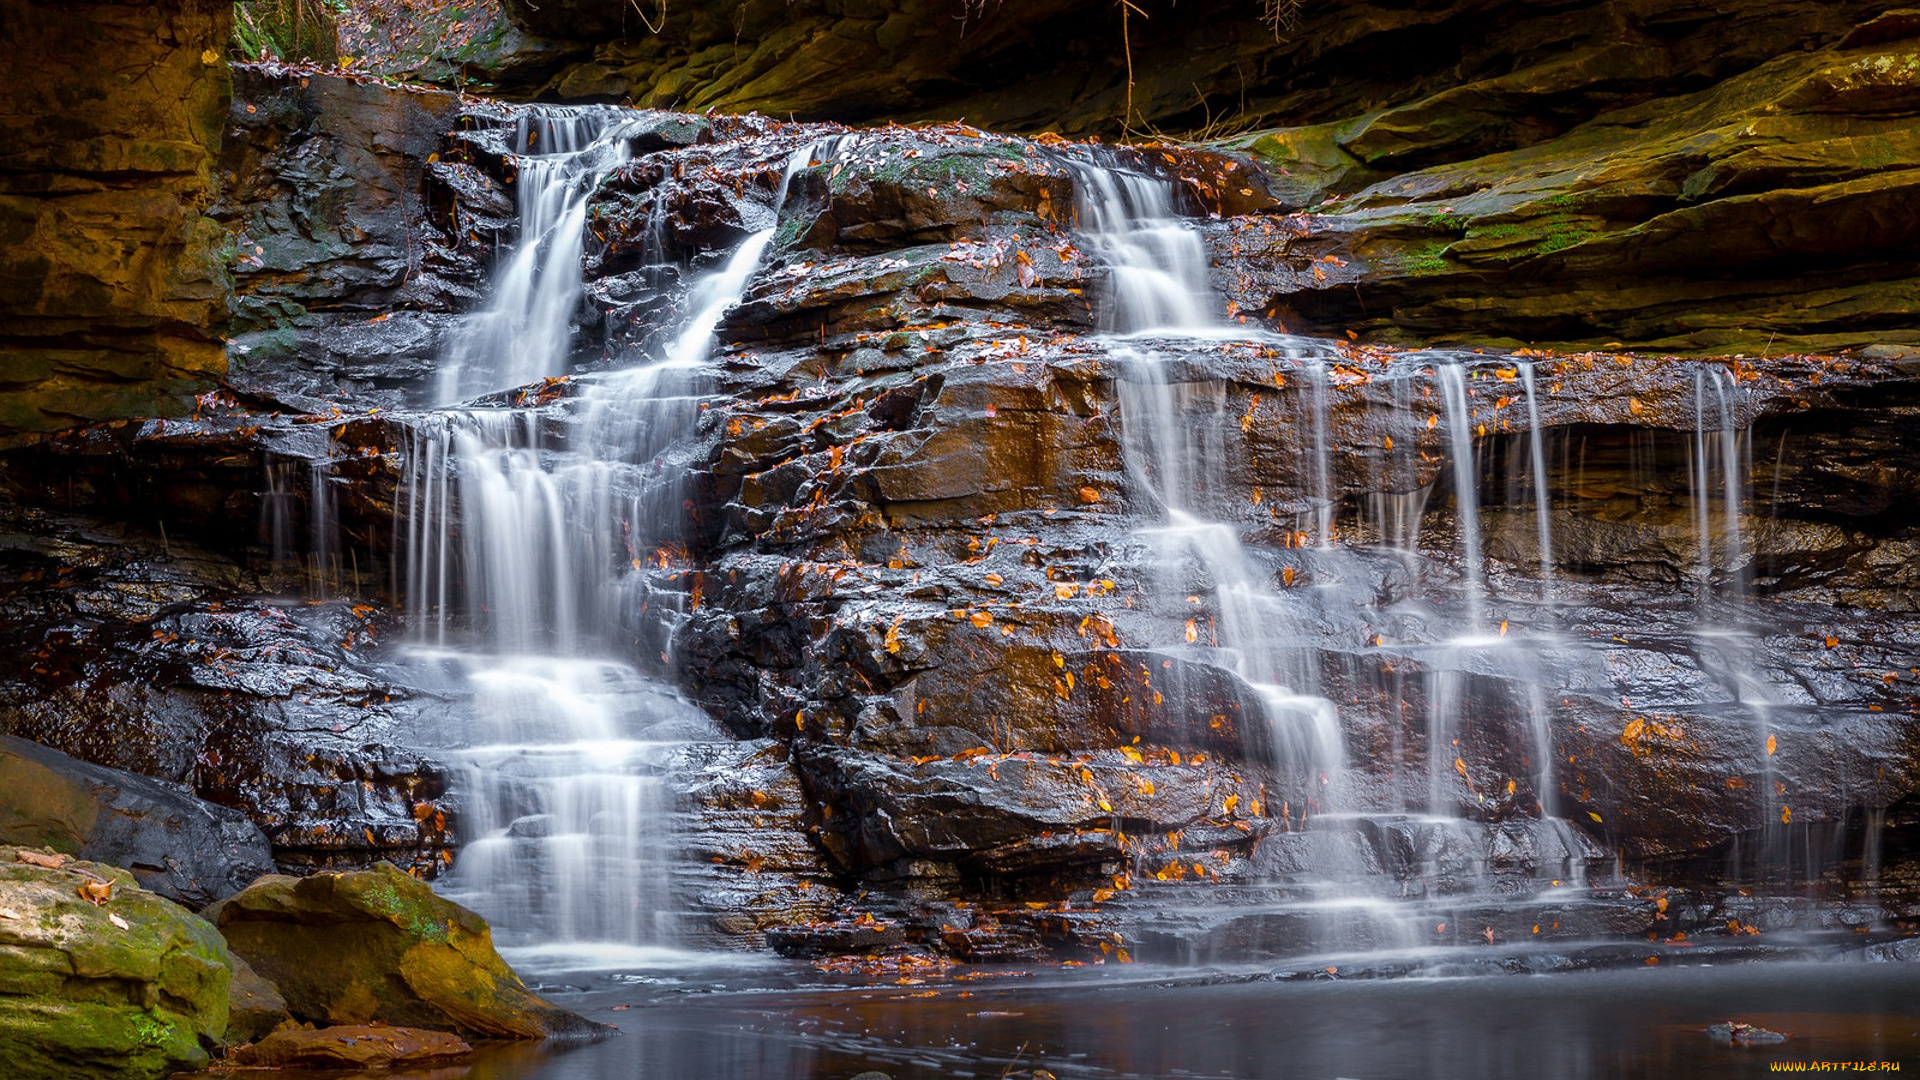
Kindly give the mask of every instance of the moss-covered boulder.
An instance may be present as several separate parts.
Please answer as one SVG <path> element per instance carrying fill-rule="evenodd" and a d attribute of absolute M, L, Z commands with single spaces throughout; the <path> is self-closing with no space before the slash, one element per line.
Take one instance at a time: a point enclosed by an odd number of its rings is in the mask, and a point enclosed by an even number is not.
<path fill-rule="evenodd" d="M 17 848 L 0 845 L 0 1061 L 5 1075 L 16 1080 L 72 1080 L 77 1077 L 147 1078 L 205 1064 L 208 1046 L 221 1039 L 228 1022 L 229 954 L 218 933 L 202 919 L 164 898 L 140 888 L 126 871 L 100 864 L 29 852 L 42 866 L 19 861 Z"/>
<path fill-rule="evenodd" d="M 295 1018 L 321 1024 L 362 1024 L 373 1022 L 446 1031 L 479 1038 L 594 1038 L 611 1031 L 533 995 L 495 951 L 488 926 L 480 916 L 433 893 L 429 886 L 385 862 L 369 870 L 319 874 L 303 879 L 270 875 L 209 911 L 232 950 L 279 988 Z"/>

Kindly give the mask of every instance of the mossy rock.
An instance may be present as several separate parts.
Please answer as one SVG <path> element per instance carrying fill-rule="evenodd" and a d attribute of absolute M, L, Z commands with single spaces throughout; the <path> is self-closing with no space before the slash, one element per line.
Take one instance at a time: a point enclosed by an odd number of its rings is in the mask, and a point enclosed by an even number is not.
<path fill-rule="evenodd" d="M 477 1038 L 593 1038 L 610 1031 L 533 995 L 494 949 L 489 927 L 480 916 L 433 893 L 429 886 L 385 862 L 369 870 L 319 874 L 303 879 L 271 875 L 209 911 L 232 950 L 278 988 L 295 1018 L 324 1025 L 378 1023 L 454 1032 Z"/>
<path fill-rule="evenodd" d="M 203 1065 L 226 1030 L 231 957 L 219 934 L 203 920 L 165 898 L 139 888 L 126 871 L 96 863 L 66 860 L 58 870 L 18 862 L 17 848 L 0 845 L 0 1056 L 6 1075 L 17 1080 L 71 1080 L 76 1077 L 149 1078 Z M 105 903 L 97 905 L 79 895 L 82 884 L 110 883 Z"/>

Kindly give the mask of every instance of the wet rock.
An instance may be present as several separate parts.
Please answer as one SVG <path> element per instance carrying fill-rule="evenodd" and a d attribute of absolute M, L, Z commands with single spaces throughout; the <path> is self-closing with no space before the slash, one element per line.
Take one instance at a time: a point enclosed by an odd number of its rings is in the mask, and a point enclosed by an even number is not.
<path fill-rule="evenodd" d="M 232 955 L 232 975 L 229 991 L 229 1019 L 225 1039 L 230 1044 L 252 1043 L 264 1037 L 282 1025 L 291 1023 L 291 1016 L 284 998 L 273 984 L 260 976 L 244 959 Z"/>
<path fill-rule="evenodd" d="M 906 942 L 906 928 L 898 922 L 875 919 L 868 914 L 862 918 L 773 927 L 766 932 L 765 939 L 768 947 L 783 956 L 802 957 L 874 953 L 901 946 Z"/>
<path fill-rule="evenodd" d="M 23 849 L 0 847 L 0 1018 L 0 1044 L 7 1052 L 11 1074 L 26 1080 L 58 1080 L 76 1075 L 103 1075 L 153 1080 L 172 1072 L 203 1066 L 228 1025 L 229 953 L 212 926 L 181 907 L 140 887 L 127 871 L 105 865 L 26 851 L 33 863 L 18 861 Z M 80 895 L 82 886 L 92 886 L 101 898 L 98 904 Z"/>
<path fill-rule="evenodd" d="M 83 760 L 188 787 L 206 801 L 237 809 L 268 835 L 276 860 L 289 865 L 363 864 L 384 856 L 433 868 L 449 845 L 445 816 L 435 801 L 445 789 L 442 770 L 404 745 L 400 734 L 445 706 L 435 695 L 397 686 L 386 671 L 355 656 L 372 648 L 382 631 L 376 608 L 343 601 L 317 609 L 270 600 L 265 580 L 187 542 L 77 518 L 8 511 L 12 530 L 0 544 L 0 615 L 12 640 L 31 644 L 0 659 L 0 728 Z"/>
<path fill-rule="evenodd" d="M 472 1053 L 471 1045 L 446 1032 L 396 1026 L 342 1025 L 322 1028 L 295 1028 L 273 1032 L 249 1045 L 237 1048 L 230 1057 L 238 1064 L 255 1067 L 288 1068 L 390 1068 L 448 1062 Z"/>
<path fill-rule="evenodd" d="M 684 850 L 678 886 L 683 893 L 694 897 L 694 909 L 707 915 L 720 940 L 758 945 L 776 928 L 825 920 L 839 895 L 838 883 L 814 839 L 809 819 L 813 808 L 786 746 L 768 738 L 730 743 L 705 743 L 692 745 L 670 774 L 680 778 L 677 800 L 686 803 L 688 825 L 679 838 Z"/>
<path fill-rule="evenodd" d="M 267 838 L 239 812 L 202 801 L 175 787 L 123 771 L 91 765 L 22 739 L 0 735 L 0 843 L 51 848 L 85 859 L 125 868 L 148 890 L 196 909 L 239 891 L 255 878 L 275 870 Z"/>
<path fill-rule="evenodd" d="M 474 302 L 484 281 L 484 264 L 462 253 L 460 230 L 484 229 L 479 220 L 512 218 L 511 203 L 490 179 L 457 163 L 436 161 L 462 107 L 456 94 L 396 87 L 354 77 L 315 73 L 296 75 L 240 64 L 234 68 L 236 98 L 219 167 L 225 186 L 214 213 L 231 235 L 235 287 L 232 384 L 245 389 L 386 402 L 431 376 L 439 339 L 453 312 Z"/>
<path fill-rule="evenodd" d="M 370 870 L 319 874 L 300 879 L 268 876 L 209 912 L 231 948 L 278 988 L 295 1018 L 323 1024 L 365 1024 L 372 1021 L 483 1038 L 594 1038 L 608 1031 L 531 993 L 493 949 L 487 923 L 471 912 L 436 896 L 426 884 L 382 862 Z"/>
<path fill-rule="evenodd" d="M 1785 1042 L 1789 1036 L 1785 1034 L 1737 1021 L 1731 1021 L 1710 1026 L 1705 1031 L 1713 1040 L 1724 1045 L 1769 1045 Z"/>

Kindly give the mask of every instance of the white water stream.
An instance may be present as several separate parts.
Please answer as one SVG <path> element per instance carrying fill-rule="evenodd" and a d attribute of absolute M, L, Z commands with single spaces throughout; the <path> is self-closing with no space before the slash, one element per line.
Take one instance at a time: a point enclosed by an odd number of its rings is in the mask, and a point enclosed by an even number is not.
<path fill-rule="evenodd" d="M 578 381 L 572 397 L 538 408 L 446 408 L 413 430 L 397 528 L 406 558 L 404 589 L 423 658 L 474 695 L 472 730 L 456 754 L 466 847 L 443 889 L 490 918 L 502 940 L 572 957 L 672 944 L 683 935 L 669 880 L 676 851 L 666 771 L 687 741 L 719 737 L 703 714 L 626 659 L 638 654 L 670 670 L 679 592 L 649 584 L 679 565 L 686 463 L 675 457 L 698 416 L 716 326 L 748 288 L 774 235 L 772 227 L 749 236 L 688 295 L 684 319 L 646 362 Z M 1329 835 L 1317 872 L 1289 901 L 1326 947 L 1412 947 L 1431 941 L 1428 880 L 1486 877 L 1486 826 L 1458 814 L 1453 746 L 1474 709 L 1477 674 L 1524 686 L 1539 815 L 1528 824 L 1539 877 L 1578 887 L 1593 851 L 1557 812 L 1542 653 L 1552 641 L 1509 636 L 1496 614 L 1482 534 L 1474 412 L 1465 365 L 1437 363 L 1434 376 L 1450 461 L 1461 582 L 1451 638 L 1422 647 L 1428 770 L 1424 792 L 1387 807 L 1348 801 L 1347 733 L 1323 683 L 1320 618 L 1298 590 L 1278 587 L 1269 553 L 1248 548 L 1235 524 L 1209 515 L 1229 485 L 1225 386 L 1187 373 L 1183 348 L 1247 335 L 1214 312 L 1204 246 L 1179 215 L 1171 182 L 1073 161 L 1079 226 L 1111 274 L 1099 314 L 1117 365 L 1120 430 L 1130 483 L 1163 512 L 1137 538 L 1154 556 L 1161 609 L 1192 612 L 1186 642 L 1160 643 L 1194 661 L 1230 669 L 1265 722 L 1275 774 L 1309 794 L 1299 816 Z M 502 265 L 491 303 L 456 338 L 440 390 L 449 403 L 568 371 L 587 195 L 628 153 L 617 110 L 539 113 L 516 137 L 546 152 L 521 159 L 522 244 Z M 1729 386 L 1701 383 L 1693 478 L 1703 584 L 1720 549 L 1737 593 L 1743 545 L 1738 514 L 1745 466 Z M 1310 504 L 1303 514 L 1320 567 L 1333 566 L 1337 552 L 1332 372 L 1322 356 L 1296 355 Z M 1541 597 L 1551 611 L 1557 595 L 1547 464 L 1534 371 L 1522 366 Z M 1351 853 L 1386 835 L 1406 838 L 1412 894 L 1383 896 L 1380 868 Z M 774 209 L 800 169 L 845 152 L 850 135 L 804 147 L 788 161 Z M 1396 534 L 1417 540 L 1418 507 L 1400 511 Z M 1766 734 L 1764 692 L 1740 696 Z M 1726 665 L 1737 680 L 1754 676 L 1735 646 Z M 1726 506 L 1717 520 L 1708 507 L 1716 486 Z M 1734 628 L 1703 624 L 1702 642 Z"/>
<path fill-rule="evenodd" d="M 1130 475 L 1164 508 L 1165 520 L 1141 532 L 1164 568 L 1163 595 L 1183 595 L 1189 586 L 1186 564 L 1195 562 L 1211 596 L 1196 606 L 1188 640 L 1218 650 L 1253 691 L 1271 733 L 1275 769 L 1304 783 L 1315 794 L 1313 811 L 1325 810 L 1324 795 L 1345 767 L 1345 743 L 1334 704 L 1319 694 L 1315 652 L 1284 643 L 1305 633 L 1303 624 L 1271 586 L 1272 572 L 1258 565 L 1232 525 L 1207 519 L 1199 504 L 1206 493 L 1224 487 L 1223 452 L 1206 440 L 1229 427 L 1216 400 L 1210 410 L 1221 423 L 1192 423 L 1202 395 L 1219 393 L 1219 386 L 1175 382 L 1169 375 L 1170 354 L 1155 350 L 1149 336 L 1213 336 L 1225 327 L 1212 312 L 1205 253 L 1197 234 L 1175 213 L 1173 184 L 1131 173 L 1075 163 L 1072 167 L 1080 227 L 1108 266 L 1110 282 L 1102 314 L 1103 327 L 1136 337 L 1114 341 L 1110 350 L 1125 372 L 1118 385 L 1123 450 Z M 1201 617 L 1208 623 L 1203 642 L 1198 628 Z"/>
<path fill-rule="evenodd" d="M 542 408 L 448 408 L 413 430 L 396 523 L 406 558 L 404 589 L 421 659 L 473 694 L 473 722 L 454 754 L 465 846 L 441 891 L 487 916 L 501 940 L 578 967 L 585 957 L 640 959 L 685 936 L 668 879 L 678 854 L 667 771 L 686 742 L 721 737 L 706 715 L 628 661 L 637 652 L 668 670 L 682 592 L 650 587 L 649 575 L 671 575 L 681 562 L 685 465 L 674 456 L 696 421 L 705 387 L 701 372 L 721 317 L 743 296 L 773 235 L 772 226 L 748 237 L 688 293 L 684 319 L 651 359 L 578 382 L 572 397 Z M 521 245 L 503 265 L 489 306 L 456 339 L 442 388 L 449 401 L 567 372 L 572 356 L 570 324 L 580 299 L 581 233 L 591 188 L 626 156 L 627 125 L 613 109 L 539 113 L 519 131 L 548 153 L 520 160 Z M 794 174 L 842 145 L 826 139 L 792 155 L 776 195 L 775 215 Z"/>

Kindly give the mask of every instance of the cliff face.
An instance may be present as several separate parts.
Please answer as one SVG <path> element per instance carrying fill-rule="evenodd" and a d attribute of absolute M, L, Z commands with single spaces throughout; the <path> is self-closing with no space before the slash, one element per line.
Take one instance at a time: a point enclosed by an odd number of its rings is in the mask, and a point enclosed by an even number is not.
<path fill-rule="evenodd" d="M 79 421 L 177 412 L 226 368 L 220 333 L 225 317 L 224 233 L 203 215 L 231 90 L 224 56 L 232 6 L 212 0 L 170 0 L 154 4 L 100 2 L 50 3 L 11 0 L 0 7 L 0 36 L 8 42 L 9 68 L 0 96 L 0 268 L 0 430 L 49 430 Z"/>
<path fill-rule="evenodd" d="M 1387 110 L 1445 121 L 1449 142 L 1461 148 L 1511 148 L 1565 130 L 1600 108 L 1703 88 L 1782 55 L 1825 47 L 1889 5 L 1876 0 L 1735 2 L 1630 0 L 1318 0 L 1304 4 L 1297 25 L 1275 34 L 1260 22 L 1260 6 L 1250 0 L 1145 2 L 1123 27 L 1118 6 L 1098 0 L 1054 0 L 1022 5 L 890 0 L 774 0 L 676 5 L 651 22 L 626 0 L 559 0 L 505 5 L 517 32 L 496 36 L 495 69 L 523 89 L 562 99 L 625 99 L 641 104 L 838 120 L 956 118 L 993 129 L 1115 134 L 1130 124 L 1137 130 L 1253 129 L 1320 123 Z M 1374 141 L 1409 125 L 1382 124 Z"/>
<path fill-rule="evenodd" d="M 973 959 L 1105 949 L 1115 932 L 1159 934 L 1161 955 L 1204 955 L 1246 933 L 1281 951 L 1308 934 L 1280 907 L 1242 924 L 1162 919 L 1188 892 L 1341 880 L 1403 900 L 1599 870 L 1622 851 L 1653 881 L 1702 890 L 1680 917 L 1642 897 L 1600 897 L 1568 934 L 1691 931 L 1799 911 L 1741 895 L 1695 869 L 1753 849 L 1903 920 L 1920 911 L 1916 852 L 1915 489 L 1912 170 L 1916 19 L 1869 4 L 1715 6 L 1461 3 L 1342 7 L 1249 78 L 1248 131 L 1217 151 L 1112 149 L 990 135 L 963 125 L 866 131 L 788 172 L 791 153 L 836 128 L 717 116 L 644 116 L 590 200 L 569 371 L 637 363 L 749 233 L 778 227 L 691 390 L 700 414 L 646 474 L 673 477 L 682 541 L 618 559 L 634 664 L 673 681 L 739 738 L 694 754 L 701 907 L 733 936 L 778 926 L 789 949 L 865 947 L 889 904 L 917 937 Z M 245 73 L 220 166 L 245 361 L 193 419 L 87 426 L 7 451 L 0 637 L 34 644 L 0 660 L 0 728 L 99 762 L 181 782 L 252 817 L 288 865 L 449 860 L 460 806 L 426 747 L 470 716 L 471 697 L 397 664 L 410 460 L 446 416 L 418 408 L 445 342 L 519 232 L 513 198 L 528 174 L 508 135 L 527 110 L 343 79 Z M 57 358 L 7 396 L 20 427 L 166 408 L 215 369 L 225 287 L 198 207 L 219 120 L 117 83 L 118 69 L 47 77 L 17 91 L 67 128 L 7 161 L 24 240 L 8 250 L 17 355 Z M 853 51 L 776 29 L 771 11 L 732 30 L 744 44 L 679 69 L 698 102 L 740 106 L 785 87 L 822 110 L 870 99 L 901 115 L 972 108 L 1016 126 L 1046 107 L 1086 129 L 1120 84 L 1037 37 L 1002 55 L 981 41 L 1017 30 L 990 11 L 927 81 L 890 98 Z M 1144 344 L 1101 334 L 1097 306 L 1114 270 L 1083 205 L 1095 166 L 1170 183 L 1207 238 L 1211 293 L 1231 299 L 1250 334 Z M 1143 461 L 1177 431 L 1208 469 L 1179 500 L 1236 538 L 1301 684 L 1338 708 L 1345 807 L 1317 832 L 1329 778 L 1287 755 L 1298 707 L 1242 671 L 1219 570 L 1166 541 L 1172 506 Z M 1580 341 L 1605 336 L 1681 349 L 1777 339 L 1770 356 L 1690 362 L 1604 349 L 1567 353 L 1388 349 L 1382 337 Z M 540 382 L 482 403 L 571 452 L 594 380 Z M 1171 67 L 1140 63 L 1135 104 L 1177 120 Z M 63 11 L 10 7 L 22 41 L 82 33 Z M 177 37 L 155 54 L 202 65 L 190 87 L 221 89 L 220 66 Z M 795 11 L 878 34 L 900 12 Z M 1794 343 L 1862 346 L 1853 357 L 1781 356 Z M 1895 821 L 1878 879 L 1865 822 Z M 1354 331 L 1360 340 L 1263 337 L 1272 328 Z M 585 62 L 640 84 L 604 41 Z M 1182 31 L 1138 40 L 1141 56 L 1173 56 Z M 1546 907 L 1518 906 L 1500 934 L 1521 937 Z M 297 563 L 316 604 L 286 606 Z M 579 65 L 545 89 L 583 94 Z M 196 137 L 155 140 L 171 117 Z"/>
<path fill-rule="evenodd" d="M 1339 339 L 1129 341 L 1098 333 L 1111 265 L 1073 209 L 1096 163 L 1185 183 L 1180 202 L 1210 232 L 1216 292 L 1341 271 L 1340 257 L 1292 267 L 1284 239 L 1298 234 L 1283 185 L 1220 153 L 1112 150 L 945 127 L 867 131 L 782 183 L 790 153 L 833 128 L 635 113 L 628 161 L 593 189 L 573 361 L 578 371 L 631 363 L 692 304 L 690 290 L 756 228 L 778 229 L 698 376 L 699 418 L 645 475 L 672 476 L 685 533 L 620 572 L 633 663 L 675 683 L 740 740 L 690 750 L 679 798 L 693 820 L 679 886 L 720 935 L 826 952 L 913 937 L 972 959 L 1097 951 L 1116 932 L 1158 957 L 1303 949 L 1316 932 L 1283 907 L 1251 915 L 1217 901 L 1222 886 L 1267 893 L 1329 879 L 1447 911 L 1498 881 L 1524 890 L 1628 856 L 1640 880 L 1699 893 L 1671 915 L 1643 896 L 1511 905 L 1498 932 L 1520 939 L 1550 911 L 1570 937 L 1842 918 L 1719 887 L 1729 851 L 1808 851 L 1837 898 L 1866 896 L 1865 821 L 1907 822 L 1916 801 L 1914 630 L 1914 365 L 1875 356 L 1690 361 L 1606 351 L 1566 354 L 1399 350 Z M 253 359 L 198 419 L 78 430 L 7 457 L 16 499 L 171 529 L 99 550 L 109 526 L 77 514 L 24 511 L 9 595 L 0 619 L 40 647 L 0 670 L 0 726 L 82 756 L 183 781 L 258 821 L 284 864 L 329 865 L 380 856 L 443 864 L 463 807 L 428 750 L 474 708 L 463 690 L 415 683 L 386 643 L 402 639 L 408 470 L 445 415 L 403 403 L 432 382 L 437 345 L 516 234 L 510 202 L 528 161 L 503 150 L 523 109 L 353 83 L 245 73 L 225 218 L 261 251 L 236 269 Z M 1358 830 L 1318 825 L 1328 780 L 1300 770 L 1265 689 L 1244 675 L 1217 571 L 1164 544 L 1165 495 L 1147 480 L 1145 425 L 1162 421 L 1207 452 L 1188 505 L 1239 538 L 1299 681 L 1338 707 L 1343 799 Z M 556 459 L 573 448 L 592 375 L 489 397 L 484 411 L 553 432 Z M 1876 902 L 1902 919 L 1920 908 L 1906 826 L 1888 832 Z M 305 579 L 321 602 L 292 609 L 266 599 L 310 542 Z M 1457 642 L 1470 604 L 1485 604 L 1485 641 Z M 1323 507 L 1338 542 L 1308 542 Z M 1553 541 L 1543 553 L 1536 469 Z"/>
<path fill-rule="evenodd" d="M 1236 304 L 1298 332 L 1359 334 L 1400 343 L 1625 345 L 1680 352 L 1835 350 L 1873 342 L 1920 344 L 1920 226 L 1913 116 L 1920 105 L 1920 15 L 1884 3 L 1439 0 L 1307 4 L 1300 26 L 1275 39 L 1244 0 L 1155 5 L 1129 23 L 1130 68 L 1114 4 L 1060 1 L 957 12 L 915 0 L 676 7 L 654 33 L 623 3 L 508 5 L 541 47 L 525 49 L 520 90 L 544 97 L 839 120 L 962 119 L 987 129 L 1084 134 L 1183 132 L 1262 160 L 1276 207 L 1303 214 L 1263 239 L 1223 236 L 1215 255 L 1231 269 Z M 555 38 L 573 40 L 577 59 L 555 70 Z"/>

